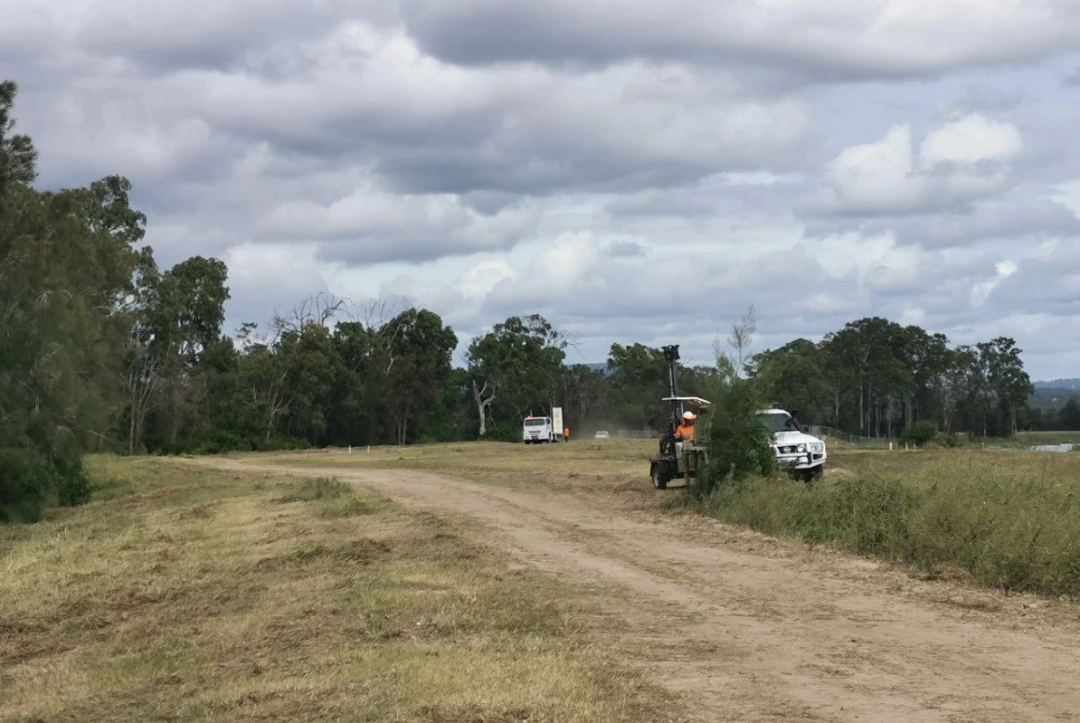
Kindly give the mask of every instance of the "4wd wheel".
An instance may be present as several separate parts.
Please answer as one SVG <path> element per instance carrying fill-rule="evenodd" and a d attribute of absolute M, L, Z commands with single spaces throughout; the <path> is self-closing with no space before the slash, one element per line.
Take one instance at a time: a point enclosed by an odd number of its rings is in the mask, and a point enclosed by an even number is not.
<path fill-rule="evenodd" d="M 670 479 L 663 465 L 657 464 L 653 464 L 651 473 L 653 488 L 660 490 L 665 490 Z"/>
<path fill-rule="evenodd" d="M 801 471 L 800 479 L 808 485 L 811 485 L 822 478 L 824 469 L 823 464 L 809 469 Z"/>

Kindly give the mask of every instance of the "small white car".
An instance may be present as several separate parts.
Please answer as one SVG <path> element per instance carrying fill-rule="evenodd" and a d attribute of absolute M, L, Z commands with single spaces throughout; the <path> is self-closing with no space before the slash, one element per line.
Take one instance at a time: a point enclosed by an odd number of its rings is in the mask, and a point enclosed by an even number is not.
<path fill-rule="evenodd" d="M 610 438 L 609 432 L 605 431 L 597 431 L 594 436 L 594 440 L 604 440 Z"/>
<path fill-rule="evenodd" d="M 778 464 L 791 472 L 793 476 L 809 482 L 822 476 L 827 456 L 826 444 L 820 439 L 805 433 L 790 413 L 781 409 L 759 410 L 758 415 L 772 433 L 772 445 L 777 457 Z"/>

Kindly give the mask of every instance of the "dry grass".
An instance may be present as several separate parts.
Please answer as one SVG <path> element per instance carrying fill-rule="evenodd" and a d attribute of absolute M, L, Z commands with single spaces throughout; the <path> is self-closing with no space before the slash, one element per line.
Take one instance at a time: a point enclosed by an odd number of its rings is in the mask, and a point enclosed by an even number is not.
<path fill-rule="evenodd" d="M 587 440 L 561 444 L 537 446 L 494 442 L 483 442 L 372 448 L 370 454 L 363 448 L 356 448 L 351 455 L 345 450 L 333 449 L 263 455 L 243 455 L 281 465 L 309 468 L 342 468 L 417 469 L 463 476 L 473 480 L 493 483 L 540 492 L 585 492 L 624 493 L 633 498 L 643 495 L 653 498 L 648 482 L 649 457 L 655 453 L 656 442 L 651 440 Z"/>
<path fill-rule="evenodd" d="M 432 723 L 519 721 L 626 721 L 648 719 L 667 701 L 612 659 L 583 625 L 572 602 L 578 591 L 513 566 L 503 554 L 474 542 L 478 531 L 457 520 L 405 510 L 383 498 L 353 490 L 328 479 L 300 483 L 285 477 L 220 473 L 161 460 L 101 458 L 91 463 L 95 479 L 108 481 L 89 506 L 58 512 L 39 525 L 0 527 L 0 721 L 425 721 Z"/>

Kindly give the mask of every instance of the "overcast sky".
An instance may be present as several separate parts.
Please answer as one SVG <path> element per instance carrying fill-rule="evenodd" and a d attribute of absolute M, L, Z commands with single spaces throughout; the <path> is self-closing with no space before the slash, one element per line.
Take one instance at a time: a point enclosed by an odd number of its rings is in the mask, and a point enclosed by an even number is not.
<path fill-rule="evenodd" d="M 759 316 L 758 351 L 801 335 L 815 339 L 855 318 L 873 314 L 947 333 L 957 343 L 1014 335 L 1035 378 L 1080 376 L 1080 7 L 1076 0 L 529 0 L 186 0 L 2 0 L 0 75 L 20 82 L 19 122 L 39 146 L 42 187 L 81 185 L 115 172 L 133 180 L 135 204 L 149 215 L 148 241 L 164 266 L 194 254 L 217 256 L 230 267 L 229 324 L 260 320 L 322 290 L 356 300 L 403 295 L 440 313 L 465 340 L 512 314 L 539 312 L 581 340 L 570 361 L 603 361 L 611 342 L 680 343 L 693 362 L 707 363 L 713 340 L 752 302 Z"/>

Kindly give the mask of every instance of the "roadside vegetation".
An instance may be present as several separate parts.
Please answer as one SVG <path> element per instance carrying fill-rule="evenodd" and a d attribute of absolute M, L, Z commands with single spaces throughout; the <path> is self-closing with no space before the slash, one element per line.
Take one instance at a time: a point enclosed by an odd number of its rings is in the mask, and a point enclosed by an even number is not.
<path fill-rule="evenodd" d="M 1055 596 L 1080 597 L 1080 458 L 1076 455 L 943 450 L 912 452 L 852 451 L 833 455 L 834 463 L 825 479 L 812 486 L 778 477 L 757 477 L 723 484 L 692 506 L 711 517 L 771 534 L 794 537 L 812 544 L 827 543 L 863 555 L 909 564 L 931 575 L 966 574 L 979 583 L 1009 591 L 1026 591 Z"/>
<path fill-rule="evenodd" d="M 98 486 L 95 501 L 79 508 L 54 511 L 41 524 L 0 527 L 0 721 L 327 720 L 468 723 L 479 721 L 634 721 L 652 719 L 661 700 L 610 655 L 575 615 L 574 590 L 514 566 L 502 553 L 474 541 L 478 533 L 460 521 L 411 511 L 328 478 L 300 482 L 287 477 L 210 471 L 174 461 L 98 457 L 88 463 L 90 477 Z"/>

